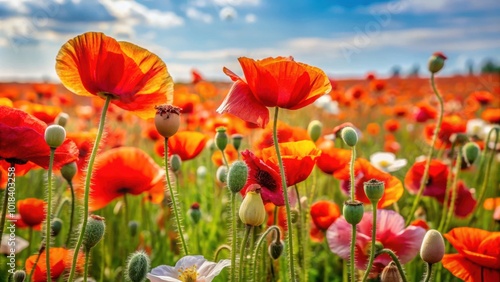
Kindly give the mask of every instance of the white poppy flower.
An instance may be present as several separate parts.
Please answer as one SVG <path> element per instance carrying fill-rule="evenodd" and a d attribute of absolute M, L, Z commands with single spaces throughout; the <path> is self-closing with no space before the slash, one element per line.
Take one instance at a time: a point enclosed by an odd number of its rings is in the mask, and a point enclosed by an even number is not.
<path fill-rule="evenodd" d="M 171 282 L 194 282 L 198 281 L 209 282 L 213 280 L 223 269 L 231 264 L 230 260 L 225 259 L 217 263 L 208 261 L 202 255 L 198 255 L 194 256 L 186 256 L 182 258 L 176 263 L 175 267 L 164 265 L 156 267 L 147 274 L 148 279 L 153 282 L 162 282 L 166 281 Z"/>
<path fill-rule="evenodd" d="M 16 255 L 17 254 L 29 246 L 29 242 L 22 238 L 18 236 L 13 236 L 11 239 L 10 234 L 4 234 L 1 241 L 0 248 L 0 254 L 10 255 L 11 251 L 12 249 Z"/>
<path fill-rule="evenodd" d="M 482 132 L 484 127 L 486 124 L 486 122 L 484 120 L 480 119 L 471 119 L 467 121 L 466 130 L 466 134 L 469 136 L 477 136 L 480 138 L 482 138 L 483 132 Z"/>
<path fill-rule="evenodd" d="M 396 159 L 396 157 L 393 153 L 387 152 L 379 152 L 372 154 L 370 157 L 370 161 L 373 166 L 385 172 L 393 172 L 398 170 L 407 165 L 407 160 L 405 159 Z"/>

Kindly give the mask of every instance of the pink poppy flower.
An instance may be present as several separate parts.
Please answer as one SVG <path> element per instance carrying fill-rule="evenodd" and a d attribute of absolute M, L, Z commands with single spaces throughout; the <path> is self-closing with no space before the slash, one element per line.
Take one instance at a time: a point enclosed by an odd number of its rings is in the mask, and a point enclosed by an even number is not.
<path fill-rule="evenodd" d="M 376 241 L 382 244 L 384 248 L 390 249 L 399 257 L 400 261 L 404 264 L 412 260 L 419 252 L 422 241 L 426 231 L 424 228 L 416 226 L 410 226 L 406 228 L 404 218 L 396 212 L 391 210 L 377 210 L 377 236 Z M 347 260 L 350 256 L 351 226 L 343 216 L 332 224 L 327 231 L 326 235 L 329 246 L 332 252 Z M 357 226 L 358 230 L 356 237 L 356 268 L 364 270 L 368 263 L 371 242 L 372 222 L 372 212 L 370 211 L 365 213 L 361 221 Z M 384 267 L 388 265 L 391 259 L 387 254 L 381 254 L 375 260 L 371 272 L 375 274 L 381 272 Z"/>

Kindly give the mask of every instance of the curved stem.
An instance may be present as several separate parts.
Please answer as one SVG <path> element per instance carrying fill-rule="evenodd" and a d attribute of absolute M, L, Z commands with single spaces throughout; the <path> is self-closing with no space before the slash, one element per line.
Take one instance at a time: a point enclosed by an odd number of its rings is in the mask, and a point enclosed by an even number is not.
<path fill-rule="evenodd" d="M 437 89 L 435 85 L 434 76 L 434 72 L 431 75 L 431 85 L 434 92 L 439 102 L 438 118 L 432 139 L 428 155 L 427 156 L 424 172 L 419 189 L 415 198 L 411 209 L 409 214 L 407 218 L 406 225 L 410 224 L 413 218 L 413 214 L 414 214 L 420 201 L 422 195 L 427 183 L 429 175 L 430 165 L 434 149 L 441 126 L 443 117 L 444 109 L 444 105 L 443 100 Z"/>
<path fill-rule="evenodd" d="M 169 173 L 168 150 L 168 138 L 165 138 L 164 144 L 165 150 L 164 156 L 167 185 L 171 196 L 172 206 L 172 210 L 173 210 L 176 221 L 177 228 L 181 242 L 184 253 L 187 255 L 189 254 L 188 250 L 183 234 L 183 230 L 181 222 L 181 214 L 180 214 L 178 206 L 177 207 L 176 192 L 173 188 L 171 184 Z"/>
<path fill-rule="evenodd" d="M 232 234 L 231 241 L 231 281 L 235 281 L 236 279 L 236 262 L 237 234 L 237 230 L 236 209 L 236 193 L 232 192 L 231 193 L 231 226 L 231 230 Z"/>
<path fill-rule="evenodd" d="M 94 163 L 102 136 L 104 131 L 105 120 L 108 107 L 111 100 L 111 96 L 107 96 L 101 114 L 100 121 L 96 138 L 95 142 L 93 146 L 92 152 L 89 158 L 87 173 L 85 181 L 83 211 L 82 216 L 83 218 L 81 228 L 77 242 L 74 251 L 71 268 L 68 281 L 73 281 L 74 279 L 77 261 L 79 252 L 82 245 L 85 231 L 88 219 L 89 207 L 89 199 L 90 185 Z"/>
<path fill-rule="evenodd" d="M 240 281 L 244 281 L 244 273 L 243 269 L 245 254 L 246 244 L 247 244 L 250 233 L 253 228 L 254 227 L 250 225 L 246 225 L 245 228 L 245 232 L 242 243 L 241 244 L 240 250 L 239 269 L 238 280 Z"/>
<path fill-rule="evenodd" d="M 403 281 L 404 282 L 408 282 L 401 264 L 398 258 L 394 252 L 392 250 L 388 249 L 382 249 L 376 254 L 378 255 L 384 253 L 388 254 L 392 259 L 395 263 L 397 267 L 400 274 L 401 278 Z"/>
<path fill-rule="evenodd" d="M 46 227 L 45 231 L 46 251 L 46 264 L 47 282 L 51 282 L 52 281 L 50 265 L 50 256 L 51 234 L 51 228 L 52 206 L 52 172 L 55 152 L 55 148 L 50 148 L 50 155 L 47 182 L 48 180 L 47 199 L 46 219 L 45 221 Z"/>
<path fill-rule="evenodd" d="M 256 272 L 257 264 L 257 259 L 260 247 L 266 238 L 268 234 L 272 231 L 275 231 L 276 235 L 275 240 L 279 242 L 281 235 L 281 233 L 279 227 L 275 225 L 272 225 L 261 235 L 256 244 L 255 250 L 253 255 L 252 262 L 253 272 L 252 270 L 253 276 L 253 281 L 257 281 L 257 270 Z"/>
<path fill-rule="evenodd" d="M 273 127 L 273 141 L 275 148 L 279 165 L 282 185 L 283 195 L 286 209 L 287 217 L 288 234 L 286 247 L 287 251 L 287 258 L 289 269 L 289 280 L 293 282 L 296 280 L 294 263 L 293 242 L 293 234 L 291 218 L 291 210 L 287 192 L 287 185 L 283 163 L 280 152 L 277 134 L 277 127 L 279 107 L 275 107 L 275 113 Z"/>
<path fill-rule="evenodd" d="M 455 209 L 455 205 L 457 194 L 457 183 L 458 181 L 462 158 L 462 151 L 463 150 L 459 149 L 456 161 L 455 168 L 456 173 L 455 174 L 452 185 L 451 190 L 452 194 L 451 197 L 451 201 L 448 208 L 448 212 L 445 221 L 441 223 L 438 229 L 441 233 L 442 232 L 447 229 L 453 215 Z M 444 205 L 447 205 L 447 202 L 444 202 Z"/>
<path fill-rule="evenodd" d="M 355 252 L 356 232 L 356 224 L 352 224 L 352 230 L 351 234 L 352 234 L 351 238 L 350 255 L 350 266 L 351 282 L 356 282 L 355 271 Z"/>
<path fill-rule="evenodd" d="M 426 263 L 427 267 L 427 270 L 425 275 L 424 282 L 428 282 L 431 281 L 432 273 L 432 265 L 434 265 L 430 263 Z"/>
<path fill-rule="evenodd" d="M 87 250 L 85 256 L 85 258 L 84 272 L 83 281 L 86 282 L 87 282 L 88 273 L 89 259 L 90 254 L 90 250 Z"/>
<path fill-rule="evenodd" d="M 41 256 L 41 253 L 44 251 L 42 250 L 39 251 L 34 263 L 30 272 L 27 278 L 28 278 L 27 281 L 32 281 L 30 280 L 34 273 L 34 269 L 35 270 Z"/>
<path fill-rule="evenodd" d="M 8 197 L 10 184 L 12 184 L 12 186 L 15 187 L 15 183 L 10 181 L 12 179 L 11 176 L 11 172 L 14 176 L 15 169 L 15 165 L 14 163 L 10 163 L 10 167 L 8 169 L 8 173 L 7 180 L 8 178 L 6 189 L 4 190 L 3 201 L 2 210 L 0 220 L 0 242 L 3 235 L 4 226 L 5 226 L 6 217 L 8 201 Z M 14 187 L 14 192 L 15 190 L 16 189 Z"/>
<path fill-rule="evenodd" d="M 369 261 L 368 265 L 364 274 L 363 279 L 362 281 L 365 282 L 367 279 L 373 265 L 374 260 L 375 256 L 376 239 L 376 235 L 377 209 L 377 202 L 373 203 L 372 204 L 372 214 L 373 212 L 372 221 L 372 234 L 371 247 Z"/>
<path fill-rule="evenodd" d="M 226 250 L 231 251 L 231 250 L 230 246 L 229 246 L 225 244 L 223 245 L 222 245 L 216 249 L 214 256 L 214 261 L 217 261 L 219 255 L 221 251 L 225 249 Z"/>
<path fill-rule="evenodd" d="M 73 186 L 72 181 L 68 181 L 68 184 L 70 188 L 71 196 L 71 202 L 70 221 L 69 226 L 68 233 L 65 245 L 68 246 L 71 238 L 73 226 L 74 218 L 74 213 L 76 201 L 75 194 Z"/>

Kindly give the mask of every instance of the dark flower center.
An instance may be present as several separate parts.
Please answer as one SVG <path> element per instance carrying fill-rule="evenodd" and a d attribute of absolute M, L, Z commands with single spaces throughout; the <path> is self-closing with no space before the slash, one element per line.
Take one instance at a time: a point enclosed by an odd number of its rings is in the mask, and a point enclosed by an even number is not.
<path fill-rule="evenodd" d="M 255 178 L 256 178 L 258 183 L 262 186 L 272 191 L 275 191 L 277 187 L 277 184 L 273 177 L 267 171 L 261 170 L 259 169 L 256 174 Z"/>

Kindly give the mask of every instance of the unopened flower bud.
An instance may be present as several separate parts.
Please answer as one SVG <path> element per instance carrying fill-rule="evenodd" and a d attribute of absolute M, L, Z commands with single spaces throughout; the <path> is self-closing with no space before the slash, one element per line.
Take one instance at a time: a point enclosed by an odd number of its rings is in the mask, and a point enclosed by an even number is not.
<path fill-rule="evenodd" d="M 155 121 L 155 125 L 157 130 L 163 137 L 168 138 L 174 135 L 178 131 L 180 124 L 180 114 L 181 108 L 171 105 L 165 104 L 161 105 L 155 106 L 156 112 Z"/>
<path fill-rule="evenodd" d="M 54 149 L 62 145 L 66 137 L 66 132 L 65 130 L 62 126 L 58 125 L 51 125 L 46 128 L 45 133 L 45 140 L 47 144 L 48 144 L 50 148 Z"/>
<path fill-rule="evenodd" d="M 51 224 L 51 235 L 52 237 L 56 237 L 60 232 L 62 230 L 63 224 L 62 220 L 59 218 L 53 218 Z"/>
<path fill-rule="evenodd" d="M 364 212 L 364 208 L 362 202 L 355 200 L 354 201 L 350 200 L 352 201 L 347 201 L 344 203 L 343 210 L 343 214 L 346 221 L 352 225 L 357 225 L 361 220 L 363 216 Z"/>
<path fill-rule="evenodd" d="M 431 73 L 436 73 L 440 71 L 443 68 L 444 64 L 444 63 L 447 58 L 445 55 L 440 52 L 435 52 L 430 58 L 428 64 L 428 68 Z"/>
<path fill-rule="evenodd" d="M 462 153 L 467 166 L 471 166 L 475 161 L 478 157 L 480 153 L 480 149 L 478 145 L 474 142 L 469 142 L 463 146 L 462 149 Z"/>
<path fill-rule="evenodd" d="M 297 224 L 300 215 L 298 210 L 296 208 L 292 208 L 290 211 L 291 221 L 291 223 L 295 224 L 296 222 Z"/>
<path fill-rule="evenodd" d="M 133 282 L 141 282 L 145 279 L 150 267 L 150 259 L 143 251 L 139 251 L 132 254 L 129 259 L 127 266 L 126 274 L 126 278 Z"/>
<path fill-rule="evenodd" d="M 226 133 L 226 128 L 224 127 L 219 127 L 216 129 L 215 142 L 216 146 L 219 150 L 224 151 L 227 145 L 228 141 L 228 137 Z"/>
<path fill-rule="evenodd" d="M 341 136 L 343 140 L 348 146 L 353 147 L 357 144 L 358 140 L 358 135 L 355 129 L 351 127 L 344 127 L 341 132 Z"/>
<path fill-rule="evenodd" d="M 268 253 L 270 257 L 274 260 L 278 259 L 281 255 L 284 247 L 281 241 L 275 241 L 273 240 L 269 246 L 268 249 Z"/>
<path fill-rule="evenodd" d="M 56 117 L 55 122 L 55 124 L 59 125 L 63 127 L 65 127 L 69 118 L 69 115 L 66 113 L 62 112 Z"/>
<path fill-rule="evenodd" d="M 235 133 L 237 134 L 233 134 L 231 137 L 233 145 L 236 150 L 239 150 L 240 146 L 241 148 L 241 144 L 243 137 L 243 135 L 239 134 Z"/>
<path fill-rule="evenodd" d="M 385 187 L 384 182 L 376 180 L 375 178 L 363 183 L 365 193 L 370 202 L 376 204 L 382 197 L 384 193 Z"/>
<path fill-rule="evenodd" d="M 223 165 L 219 167 L 216 172 L 216 178 L 219 182 L 224 183 L 225 183 L 227 179 L 227 175 L 228 169 L 226 166 Z"/>
<path fill-rule="evenodd" d="M 61 174 L 63 177 L 67 182 L 71 182 L 77 171 L 77 166 L 76 162 L 72 162 L 63 166 L 60 171 L 61 171 Z"/>
<path fill-rule="evenodd" d="M 129 230 L 131 237 L 135 237 L 137 235 L 139 224 L 137 221 L 133 220 L 129 222 L 128 225 Z"/>
<path fill-rule="evenodd" d="M 201 214 L 200 207 L 199 203 L 195 202 L 196 203 L 193 203 L 188 211 L 188 214 L 194 224 L 197 224 L 200 220 L 202 215 Z"/>
<path fill-rule="evenodd" d="M 83 242 L 84 250 L 88 252 L 92 248 L 103 238 L 105 231 L 105 225 L 104 218 L 97 215 L 90 215 L 87 222 L 87 226 L 85 230 L 84 238 Z"/>
<path fill-rule="evenodd" d="M 383 270 L 381 274 L 381 282 L 399 282 L 403 281 L 396 265 L 392 260 Z"/>
<path fill-rule="evenodd" d="M 26 277 L 26 272 L 23 270 L 18 270 L 16 271 L 15 271 L 12 277 L 13 278 L 13 282 L 24 282 Z"/>
<path fill-rule="evenodd" d="M 445 253 L 445 245 L 444 240 L 440 232 L 433 229 L 428 230 L 423 239 L 420 251 L 420 255 L 422 260 L 430 264 L 433 264 L 441 261 Z"/>
<path fill-rule="evenodd" d="M 242 188 L 243 188 L 247 181 L 248 175 L 248 167 L 245 162 L 241 161 L 236 161 L 232 163 L 232 164 L 229 168 L 227 174 L 227 185 L 230 190 L 234 193 L 236 193 L 240 192 Z"/>
<path fill-rule="evenodd" d="M 264 223 L 266 215 L 267 214 L 264 205 L 260 192 L 261 187 L 257 184 L 252 184 L 247 188 L 247 192 L 241 204 L 239 211 L 239 216 L 242 222 L 247 225 L 254 226 L 258 226 Z"/>
<path fill-rule="evenodd" d="M 314 120 L 309 123 L 307 130 L 309 136 L 313 142 L 316 142 L 319 138 L 321 136 L 323 125 L 320 121 L 316 120 Z"/>
<path fill-rule="evenodd" d="M 182 160 L 178 154 L 174 154 L 172 155 L 171 155 L 169 163 L 170 163 L 170 166 L 173 172 L 176 173 L 181 169 L 182 161 Z"/>

